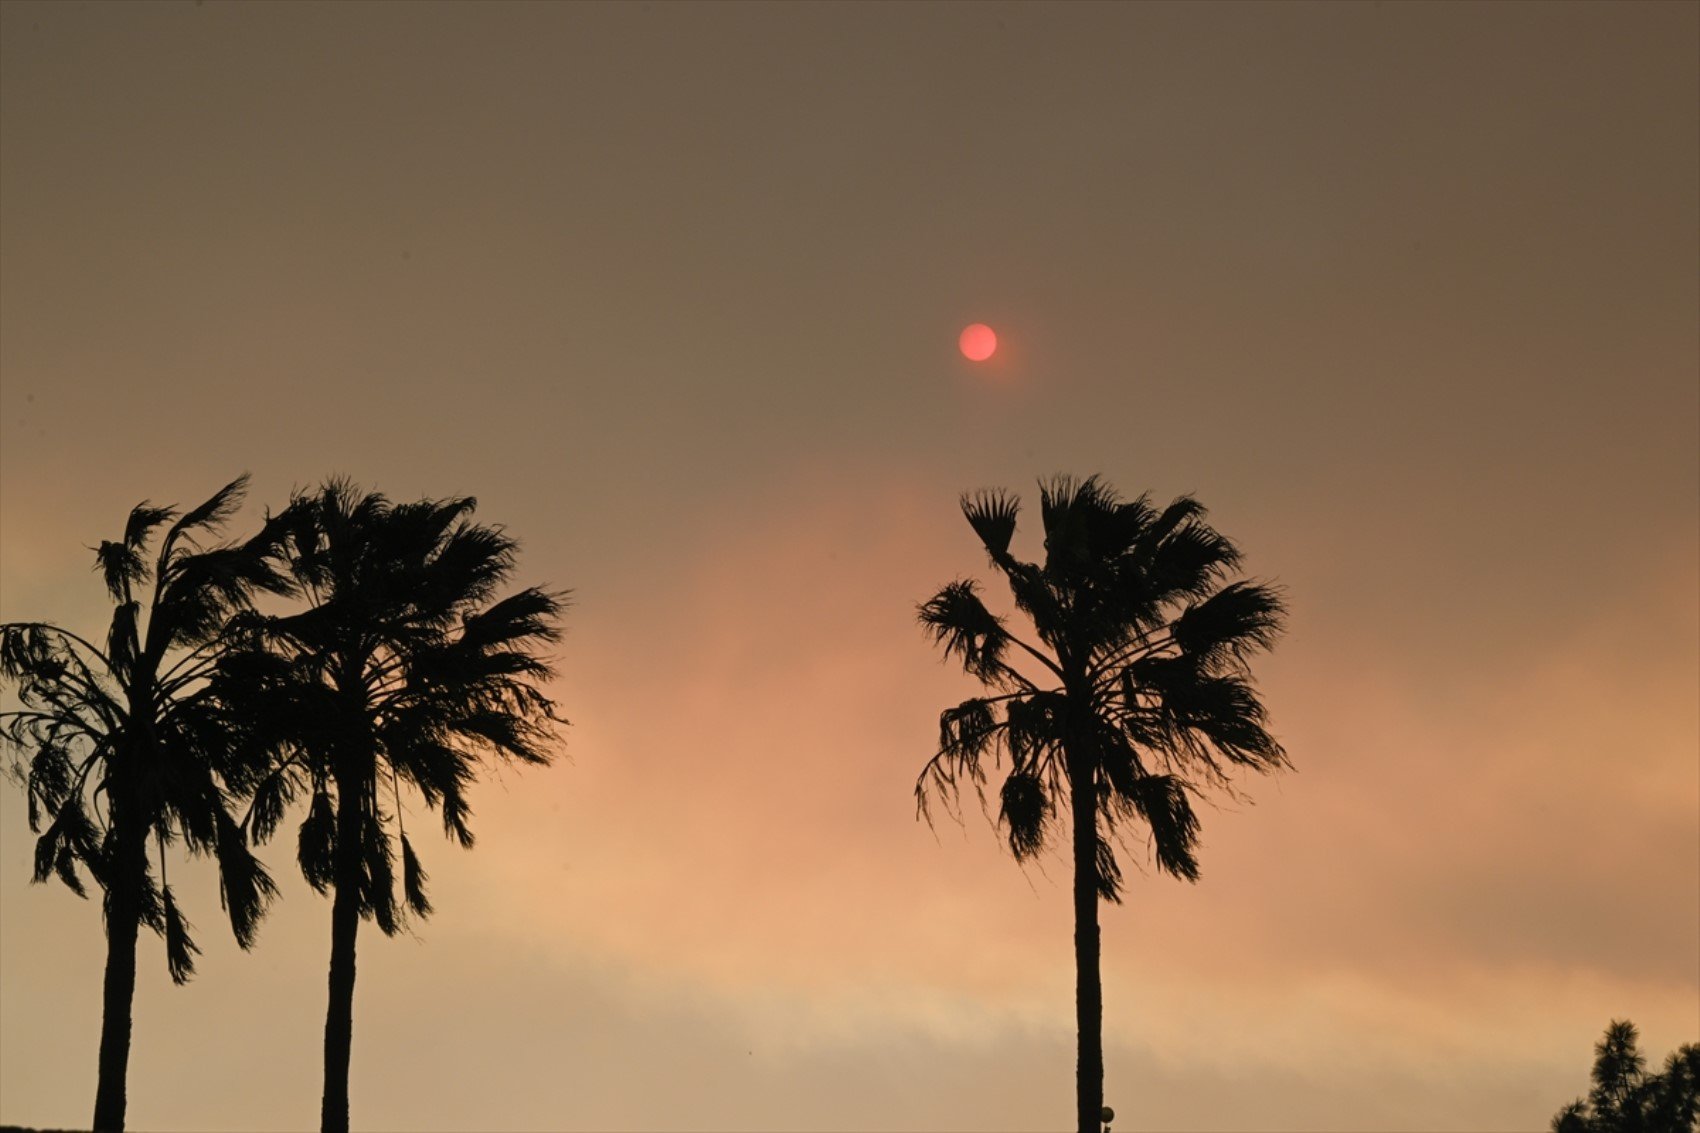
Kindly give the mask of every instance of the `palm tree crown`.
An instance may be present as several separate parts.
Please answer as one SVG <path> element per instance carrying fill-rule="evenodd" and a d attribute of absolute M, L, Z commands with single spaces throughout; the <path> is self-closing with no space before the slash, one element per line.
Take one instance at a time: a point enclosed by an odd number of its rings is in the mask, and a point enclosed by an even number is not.
<path fill-rule="evenodd" d="M 939 751 L 925 767 L 915 790 L 924 815 L 931 795 L 953 798 L 962 779 L 983 788 L 988 764 L 1009 759 L 998 811 L 1012 851 L 1022 861 L 1040 853 L 1058 829 L 1059 806 L 1075 783 L 1089 789 L 1098 822 L 1112 835 L 1136 818 L 1147 826 L 1159 870 L 1196 881 L 1198 822 L 1190 798 L 1204 785 L 1232 788 L 1227 772 L 1235 765 L 1265 772 L 1288 766 L 1283 749 L 1266 728 L 1266 714 L 1249 676 L 1248 656 L 1271 645 L 1282 628 L 1283 604 L 1271 586 L 1226 579 L 1242 561 L 1234 545 L 1204 522 L 1205 508 L 1186 496 L 1157 511 L 1145 496 L 1125 503 L 1095 477 L 1079 482 L 1063 477 L 1041 486 L 1046 558 L 1042 565 L 1018 561 L 1010 552 L 1020 503 L 1000 490 L 963 497 L 962 509 L 1034 630 L 1036 644 L 1023 640 L 985 606 L 975 581 L 953 582 L 920 608 L 920 620 L 941 647 L 996 693 L 968 700 L 941 714 Z M 1103 899 L 1119 900 L 1123 881 L 1112 843 L 1101 835 L 1094 858 L 1096 886 Z"/>
<path fill-rule="evenodd" d="M 466 792 L 486 754 L 538 766 L 552 761 L 554 704 L 537 687 L 554 673 L 534 648 L 557 639 L 563 597 L 532 587 L 495 602 L 495 594 L 514 569 L 517 543 L 499 530 L 468 521 L 476 502 L 469 498 L 393 505 L 379 493 L 360 495 L 345 481 L 331 481 L 319 494 L 295 499 L 282 519 L 290 534 L 290 567 L 309 607 L 291 616 L 249 619 L 254 649 L 230 658 L 220 688 L 231 703 L 243 705 L 257 735 L 271 738 L 281 758 L 254 784 L 248 824 L 258 840 L 268 840 L 297 796 L 309 799 L 297 846 L 304 877 L 321 893 L 334 885 L 334 849 L 347 837 L 359 845 L 361 914 L 392 935 L 406 920 L 395 900 L 394 865 L 399 844 L 404 902 L 416 915 L 429 915 L 424 874 L 402 822 L 400 786 L 406 783 L 441 814 L 446 833 L 467 848 L 474 843 Z M 358 801 L 359 830 L 339 830 L 337 804 L 344 794 Z"/>

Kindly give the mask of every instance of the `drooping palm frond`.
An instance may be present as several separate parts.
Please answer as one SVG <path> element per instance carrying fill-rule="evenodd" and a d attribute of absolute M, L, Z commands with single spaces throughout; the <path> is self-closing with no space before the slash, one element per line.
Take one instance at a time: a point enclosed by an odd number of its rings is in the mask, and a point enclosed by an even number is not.
<path fill-rule="evenodd" d="M 421 865 L 405 833 L 400 833 L 399 838 L 401 844 L 403 865 L 403 887 L 406 903 L 412 913 L 422 918 L 430 915 L 433 909 L 425 893 L 425 884 L 428 880 L 428 875 Z"/>
<path fill-rule="evenodd" d="M 66 794 L 53 811 L 53 817 L 35 843 L 32 882 L 40 883 L 55 875 L 78 896 L 86 898 L 88 894 L 77 871 L 80 863 L 98 880 L 105 876 L 104 859 L 88 805 L 80 794 Z"/>
<path fill-rule="evenodd" d="M 919 619 L 948 657 L 956 658 L 970 674 L 990 684 L 1001 686 L 1008 678 L 1009 670 L 1003 659 L 1010 640 L 1002 620 L 991 613 L 979 596 L 977 583 L 970 581 L 957 581 L 948 585 L 919 608 Z"/>
<path fill-rule="evenodd" d="M 1007 776 L 1001 789 L 999 818 L 1005 829 L 1010 850 L 1017 860 L 1024 861 L 1037 856 L 1045 846 L 1055 805 L 1042 779 L 1035 771 L 1013 771 Z"/>
<path fill-rule="evenodd" d="M 174 983 L 184 984 L 194 973 L 194 956 L 200 954 L 200 949 L 189 936 L 189 925 L 178 909 L 170 886 L 163 886 L 162 891 L 163 923 L 169 973 Z"/>
<path fill-rule="evenodd" d="M 313 791 L 307 815 L 298 830 L 298 861 L 304 877 L 315 890 L 322 894 L 327 892 L 335 880 L 334 868 L 336 859 L 337 829 L 334 809 L 327 789 L 322 784 Z"/>
<path fill-rule="evenodd" d="M 222 807 L 217 814 L 217 834 L 216 851 L 219 867 L 221 902 L 227 913 L 237 942 L 244 949 L 252 947 L 257 938 L 258 925 L 271 901 L 277 894 L 277 888 L 268 871 L 252 852 L 240 826 Z"/>

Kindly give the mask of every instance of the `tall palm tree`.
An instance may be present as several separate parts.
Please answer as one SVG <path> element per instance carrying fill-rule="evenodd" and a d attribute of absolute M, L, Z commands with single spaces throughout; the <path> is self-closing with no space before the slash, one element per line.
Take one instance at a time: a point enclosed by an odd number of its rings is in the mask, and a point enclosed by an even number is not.
<path fill-rule="evenodd" d="M 285 593 L 291 582 L 276 569 L 277 531 L 271 526 L 243 543 L 202 546 L 239 508 L 247 480 L 244 475 L 186 514 L 144 503 L 132 509 L 121 541 L 101 543 L 95 558 L 115 607 L 104 647 L 53 624 L 23 621 L 0 626 L 0 680 L 16 686 L 19 708 L 0 713 L 0 741 L 12 754 L 11 774 L 27 789 L 29 827 L 37 834 L 33 881 L 55 874 L 78 895 L 87 896 L 78 865 L 102 888 L 107 948 L 94 1130 L 123 1129 L 139 927 L 145 924 L 164 937 L 169 975 L 179 984 L 190 978 L 198 950 L 166 878 L 167 850 L 179 837 L 193 854 L 213 854 L 219 865 L 223 902 L 239 945 L 249 948 L 274 887 L 228 810 L 224 780 L 239 778 L 243 751 L 232 722 L 207 694 L 209 675 L 229 641 L 227 623 L 259 592 Z M 152 561 L 147 554 L 154 531 L 169 524 Z M 150 841 L 159 849 L 157 880 L 147 857 Z"/>
<path fill-rule="evenodd" d="M 309 800 L 298 838 L 298 862 L 312 887 L 333 896 L 328 1008 L 324 1044 L 323 1130 L 347 1130 L 357 932 L 361 918 L 373 920 L 386 935 L 400 931 L 408 912 L 427 917 L 426 874 L 404 829 L 401 787 L 405 782 L 441 815 L 446 832 L 466 848 L 473 844 L 467 791 L 485 755 L 527 764 L 548 764 L 558 716 L 538 686 L 553 675 L 537 649 L 557 638 L 563 597 L 533 587 L 496 599 L 514 569 L 517 543 L 499 530 L 470 521 L 476 502 L 468 498 L 394 505 L 380 494 L 361 494 L 346 481 L 331 481 L 315 494 L 298 497 L 279 519 L 290 531 L 289 566 L 308 604 L 300 613 L 249 620 L 251 649 L 227 659 L 219 692 L 255 730 L 257 742 L 276 741 L 274 766 L 254 783 L 247 828 L 256 840 L 269 839 L 296 797 Z M 396 900 L 396 859 L 399 846 L 402 904 Z"/>
<path fill-rule="evenodd" d="M 984 604 L 976 581 L 954 581 L 919 608 L 920 621 L 938 645 L 989 691 L 941 713 L 939 750 L 923 769 L 916 786 L 918 811 L 927 818 L 931 796 L 953 803 L 964 780 L 983 796 L 989 767 L 1008 762 L 999 793 L 999 816 L 1015 858 L 1025 861 L 1041 853 L 1066 825 L 1072 832 L 1078 1043 L 1077 1112 L 1080 1133 L 1098 1133 L 1103 1112 L 1099 900 L 1119 901 L 1123 884 L 1114 843 L 1132 822 L 1147 828 L 1159 871 L 1196 882 L 1198 822 L 1190 801 L 1205 785 L 1232 788 L 1228 774 L 1235 765 L 1266 773 L 1288 765 L 1283 750 L 1270 733 L 1246 663 L 1251 654 L 1272 644 L 1282 625 L 1283 605 L 1270 587 L 1229 579 L 1241 562 L 1235 546 L 1204 522 L 1205 508 L 1185 496 L 1158 511 L 1145 496 L 1124 502 L 1101 480 L 1062 477 L 1040 487 L 1046 556 L 1043 564 L 1023 562 L 1009 553 L 1019 511 L 1019 499 L 1000 490 L 963 496 L 962 509 L 1034 630 L 1032 640 L 1019 636 Z"/>

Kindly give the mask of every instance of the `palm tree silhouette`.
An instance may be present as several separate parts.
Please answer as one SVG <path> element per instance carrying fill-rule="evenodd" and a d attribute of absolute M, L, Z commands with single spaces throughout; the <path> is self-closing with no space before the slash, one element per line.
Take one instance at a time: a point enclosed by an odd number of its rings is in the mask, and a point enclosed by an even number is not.
<path fill-rule="evenodd" d="M 51 623 L 21 622 L 0 626 L 0 678 L 17 685 L 20 708 L 0 714 L 0 741 L 16 754 L 11 772 L 27 790 L 29 827 L 37 834 L 33 881 L 55 874 L 76 893 L 86 897 L 79 864 L 102 890 L 107 946 L 94 1130 L 124 1128 L 138 931 L 144 923 L 164 937 L 169 974 L 180 985 L 191 976 L 198 951 L 166 877 L 167 850 L 179 837 L 194 854 L 212 854 L 219 864 L 223 902 L 240 946 L 252 946 L 258 921 L 275 889 L 228 810 L 224 781 L 241 778 L 239 731 L 208 692 L 208 678 L 229 641 L 230 616 L 248 607 L 254 592 L 287 593 L 291 581 L 275 565 L 278 531 L 274 524 L 243 543 L 202 546 L 238 509 L 247 483 L 244 475 L 186 514 L 144 503 L 131 510 L 122 540 L 102 543 L 95 557 L 115 606 L 104 648 Z M 151 564 L 146 555 L 155 530 L 170 524 Z M 157 844 L 159 876 L 155 879 L 148 858 L 149 841 Z"/>
<path fill-rule="evenodd" d="M 308 607 L 289 616 L 249 618 L 250 648 L 227 659 L 218 688 L 275 756 L 271 771 L 249 784 L 253 796 L 246 822 L 257 842 L 272 836 L 294 798 L 309 799 L 298 837 L 298 860 L 306 879 L 319 893 L 333 893 L 329 996 L 324 1045 L 323 1130 L 347 1130 L 356 941 L 360 918 L 372 919 L 386 935 L 402 929 L 407 910 L 422 918 L 430 914 L 425 872 L 405 831 L 400 786 L 409 784 L 462 846 L 473 845 L 467 790 L 484 755 L 546 765 L 558 718 L 537 685 L 553 674 L 535 650 L 556 638 L 564 597 L 532 587 L 495 599 L 514 569 L 517 543 L 499 530 L 470 522 L 475 503 L 470 497 L 395 505 L 337 479 L 313 495 L 297 497 L 279 519 L 290 529 L 288 563 Z M 399 845 L 403 907 L 396 901 L 396 850 Z"/>
<path fill-rule="evenodd" d="M 1068 819 L 1072 840 L 1078 1035 L 1077 1114 L 1080 1133 L 1098 1133 L 1103 1115 L 1102 1008 L 1098 901 L 1119 901 L 1123 882 L 1113 843 L 1131 822 L 1147 827 L 1159 870 L 1195 882 L 1199 871 L 1194 851 L 1199 827 L 1190 800 L 1205 784 L 1231 789 L 1230 765 L 1268 772 L 1288 765 L 1283 750 L 1266 729 L 1265 711 L 1250 680 L 1248 657 L 1273 643 L 1282 626 L 1283 606 L 1271 587 L 1226 579 L 1241 563 L 1236 547 L 1204 522 L 1205 508 L 1184 496 L 1158 512 L 1145 496 L 1125 503 L 1100 479 L 1058 478 L 1040 487 L 1046 557 L 1043 565 L 1019 561 L 1009 551 L 1019 512 L 1019 499 L 1000 490 L 963 496 L 961 508 L 1032 625 L 1036 641 L 1023 640 L 985 606 L 976 581 L 953 581 L 919 609 L 920 620 L 938 645 L 991 691 L 941 713 L 939 751 L 924 767 L 916 786 L 918 811 L 930 821 L 930 796 L 954 803 L 965 779 L 984 797 L 988 765 L 1009 764 L 999 792 L 999 816 L 1015 858 L 1025 861 L 1041 853 Z"/>

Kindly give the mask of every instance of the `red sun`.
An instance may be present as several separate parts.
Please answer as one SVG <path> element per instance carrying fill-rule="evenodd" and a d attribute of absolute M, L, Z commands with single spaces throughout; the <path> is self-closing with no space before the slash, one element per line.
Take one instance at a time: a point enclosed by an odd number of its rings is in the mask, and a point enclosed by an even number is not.
<path fill-rule="evenodd" d="M 992 328 L 984 324 L 977 323 L 964 328 L 959 337 L 959 350 L 969 361 L 982 362 L 990 358 L 997 348 L 997 338 Z"/>

